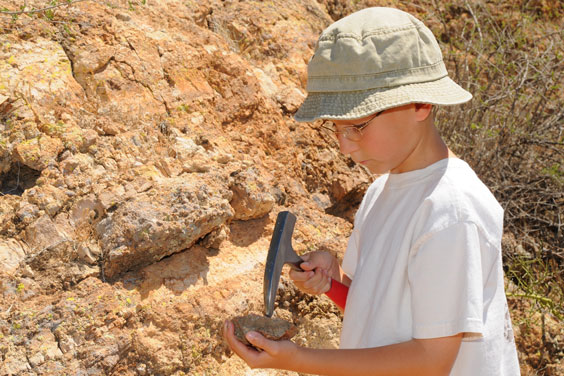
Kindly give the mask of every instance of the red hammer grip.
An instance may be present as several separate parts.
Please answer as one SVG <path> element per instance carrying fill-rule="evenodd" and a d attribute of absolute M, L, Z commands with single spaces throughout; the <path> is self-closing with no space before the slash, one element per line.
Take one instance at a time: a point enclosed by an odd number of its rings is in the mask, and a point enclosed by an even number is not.
<path fill-rule="evenodd" d="M 330 290 L 325 293 L 337 306 L 344 310 L 346 303 L 349 287 L 339 282 L 334 279 L 331 279 L 331 286 Z"/>

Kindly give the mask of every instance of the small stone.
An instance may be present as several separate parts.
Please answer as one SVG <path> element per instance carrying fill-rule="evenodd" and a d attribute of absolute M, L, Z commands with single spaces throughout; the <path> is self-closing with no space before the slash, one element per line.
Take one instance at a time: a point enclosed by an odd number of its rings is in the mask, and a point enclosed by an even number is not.
<path fill-rule="evenodd" d="M 130 21 L 131 19 L 132 18 L 128 15 L 123 13 L 118 13 L 116 16 L 117 19 L 124 21 Z"/>
<path fill-rule="evenodd" d="M 147 371 L 147 368 L 145 364 L 142 363 L 137 365 L 136 370 L 139 375 L 146 375 Z"/>
<path fill-rule="evenodd" d="M 87 245 L 82 244 L 78 247 L 77 252 L 79 257 L 84 261 L 92 265 L 96 264 L 97 263 L 97 259 L 94 255 L 94 254 Z"/>
<path fill-rule="evenodd" d="M 191 173 L 196 172 L 200 173 L 207 172 L 209 171 L 211 166 L 210 167 L 209 161 L 203 158 L 199 157 L 195 157 L 190 161 L 186 162 L 183 166 L 183 172 L 186 172 Z"/>
<path fill-rule="evenodd" d="M 215 159 L 218 163 L 225 164 L 233 160 L 233 155 L 228 153 L 226 154 L 219 154 L 215 156 Z"/>
<path fill-rule="evenodd" d="M 276 94 L 276 99 L 279 104 L 284 111 L 290 113 L 294 113 L 299 107 L 305 98 L 305 94 L 297 88 L 293 87 L 286 87 Z"/>
<path fill-rule="evenodd" d="M 38 251 L 55 246 L 66 239 L 64 235 L 60 232 L 58 227 L 46 213 L 28 226 L 25 231 L 25 241 L 34 251 Z"/>

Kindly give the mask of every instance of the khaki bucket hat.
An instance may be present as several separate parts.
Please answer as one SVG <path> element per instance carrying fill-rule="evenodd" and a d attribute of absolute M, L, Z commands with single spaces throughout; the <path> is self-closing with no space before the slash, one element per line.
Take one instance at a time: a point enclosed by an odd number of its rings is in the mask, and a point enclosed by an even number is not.
<path fill-rule="evenodd" d="M 449 78 L 438 43 L 430 30 L 420 21 L 408 13 L 393 8 L 375 7 L 361 10 L 339 20 L 323 31 L 317 43 L 315 52 L 308 65 L 307 97 L 294 116 L 297 122 L 307 122 L 322 118 L 347 120 L 361 118 L 386 109 L 412 103 L 427 103 L 439 105 L 454 105 L 469 101 L 473 96 Z"/>

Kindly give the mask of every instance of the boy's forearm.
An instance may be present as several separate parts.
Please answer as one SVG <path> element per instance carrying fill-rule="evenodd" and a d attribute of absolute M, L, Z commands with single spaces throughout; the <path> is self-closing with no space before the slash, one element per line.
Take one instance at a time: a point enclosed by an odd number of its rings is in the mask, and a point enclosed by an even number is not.
<path fill-rule="evenodd" d="M 343 349 L 335 350 L 300 348 L 294 362 L 287 368 L 297 372 L 332 376 L 379 375 L 448 375 L 458 352 L 461 336 L 458 336 L 441 338 L 432 340 L 413 340 L 406 342 L 382 347 L 362 349 Z"/>

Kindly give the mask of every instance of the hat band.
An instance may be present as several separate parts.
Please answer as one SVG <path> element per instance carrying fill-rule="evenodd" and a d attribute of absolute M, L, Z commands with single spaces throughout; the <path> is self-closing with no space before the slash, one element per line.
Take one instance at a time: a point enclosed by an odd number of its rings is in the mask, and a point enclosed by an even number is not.
<path fill-rule="evenodd" d="M 396 86 L 420 83 L 438 80 L 448 75 L 444 62 L 441 60 L 430 65 L 386 72 L 382 72 L 358 75 L 309 76 L 307 84 L 307 92 L 332 92 L 355 91 L 382 88 L 391 88 Z"/>

